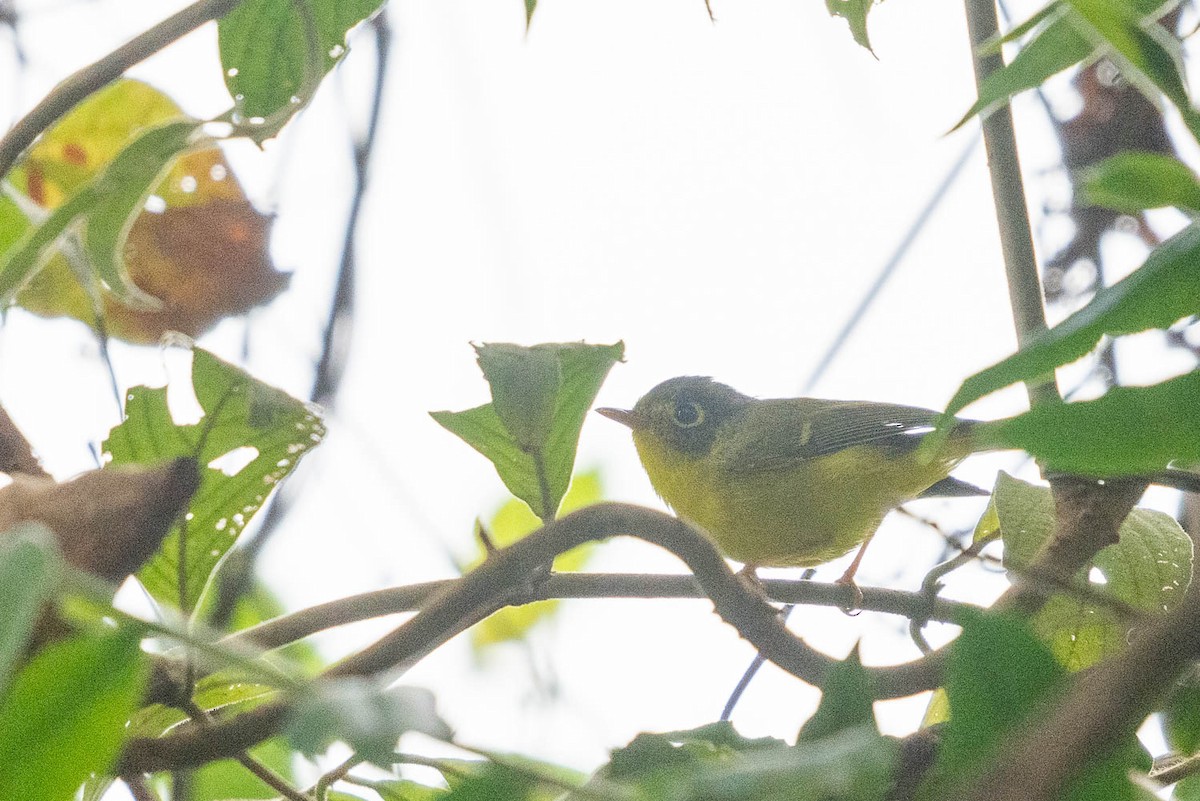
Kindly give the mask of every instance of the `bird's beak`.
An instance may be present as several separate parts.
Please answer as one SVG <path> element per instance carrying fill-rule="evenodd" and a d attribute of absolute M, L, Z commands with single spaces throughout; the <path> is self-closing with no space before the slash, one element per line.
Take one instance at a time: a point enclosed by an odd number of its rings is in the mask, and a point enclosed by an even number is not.
<path fill-rule="evenodd" d="M 600 414 L 633 429 L 637 427 L 638 419 L 633 411 L 609 407 L 601 407 L 594 410 Z"/>

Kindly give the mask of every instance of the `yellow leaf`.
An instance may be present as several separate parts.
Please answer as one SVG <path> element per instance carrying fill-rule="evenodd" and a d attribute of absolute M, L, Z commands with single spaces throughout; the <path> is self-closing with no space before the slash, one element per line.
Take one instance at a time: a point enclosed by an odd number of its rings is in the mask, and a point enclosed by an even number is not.
<path fill-rule="evenodd" d="M 138 343 L 156 343 L 166 331 L 179 331 L 196 338 L 225 317 L 238 315 L 273 298 L 287 286 L 289 276 L 274 269 L 268 251 L 271 218 L 253 208 L 217 146 L 184 153 L 173 162 L 155 191 L 158 208 L 140 212 L 129 231 L 123 254 L 129 277 L 139 288 L 162 301 L 162 307 L 150 310 L 126 306 L 112 293 L 102 290 L 100 314 L 108 335 Z M 145 83 L 121 79 L 85 100 L 40 140 L 12 173 L 12 184 L 43 208 L 53 209 L 77 192 L 144 129 L 187 116 L 170 98 Z M 98 329 L 93 301 L 61 253 L 53 255 L 17 295 L 17 304 L 41 316 L 70 316 Z"/>
<path fill-rule="evenodd" d="M 478 654 L 489 645 L 520 639 L 538 622 L 551 616 L 560 603 L 556 599 L 502 609 L 471 629 L 472 645 Z M 491 540 L 499 547 L 510 545 L 541 527 L 541 522 L 524 502 L 513 497 L 499 509 L 486 527 Z M 603 491 L 598 470 L 575 475 L 561 505 L 560 515 L 600 502 Z M 579 571 L 583 567 L 593 551 L 595 543 L 589 543 L 560 555 L 554 562 L 554 569 L 559 572 Z M 486 555 L 481 544 L 475 564 L 482 562 Z"/>

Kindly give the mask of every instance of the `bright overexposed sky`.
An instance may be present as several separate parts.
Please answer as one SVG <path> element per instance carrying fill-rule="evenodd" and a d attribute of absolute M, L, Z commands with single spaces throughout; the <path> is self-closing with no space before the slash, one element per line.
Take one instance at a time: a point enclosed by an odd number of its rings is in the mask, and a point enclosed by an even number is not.
<path fill-rule="evenodd" d="M 715 26 L 699 0 L 542 1 L 527 34 L 520 0 L 411 0 L 387 6 L 395 38 L 382 123 L 359 239 L 360 273 L 348 373 L 329 420 L 330 435 L 293 480 L 300 499 L 264 554 L 262 572 L 291 608 L 383 586 L 453 575 L 454 561 L 472 555 L 471 526 L 505 501 L 504 488 L 487 462 L 428 418 L 429 410 L 466 408 L 487 400 L 470 342 L 625 341 L 628 362 L 615 366 L 598 404 L 626 407 L 661 379 L 682 374 L 711 375 L 754 396 L 793 396 L 978 127 L 946 134 L 975 98 L 960 1 L 885 2 L 870 16 L 875 59 L 818 0 L 714 1 Z M 480 667 L 460 640 L 429 657 L 404 679 L 436 690 L 442 710 L 464 741 L 590 768 L 639 731 L 687 728 L 714 720 L 753 652 L 701 602 L 576 601 L 526 646 L 499 647 Z M 1015 348 L 982 147 L 976 147 L 967 167 L 814 393 L 941 407 L 962 379 Z M 262 208 L 279 213 L 272 249 L 279 268 L 294 271 L 293 289 L 248 319 L 224 324 L 200 344 L 238 360 L 247 341 L 250 370 L 299 395 L 307 392 L 336 263 L 351 180 L 347 131 L 363 125 L 372 52 L 351 42 L 350 55 L 297 120 L 262 152 L 243 142 L 227 148 L 240 178 Z M 0 396 L 58 476 L 86 470 L 116 414 L 95 344 L 81 326 L 14 313 L 0 332 Z M 0 83 L 0 115 L 11 120 L 60 79 L 181 5 L 177 0 L 27 0 L 17 3 L 28 67 Z M 134 71 L 201 116 L 227 107 L 211 25 Z M 840 656 L 862 635 L 864 659 L 878 663 L 914 657 L 899 619 L 801 608 L 793 622 L 813 643 Z M 905 520 L 889 520 L 860 572 L 860 582 L 913 589 L 943 547 L 938 535 Z M 816 702 L 816 692 L 768 667 L 743 699 L 733 720 L 746 735 L 791 737 Z M 600 467 L 610 498 L 658 505 L 625 430 L 597 416 L 584 426 L 578 467 Z M 1034 214 L 1068 202 L 1052 135 L 1037 101 L 1022 97 L 1016 106 Z M 646 546 L 618 540 L 602 549 L 591 570 L 679 571 L 679 562 Z M 116 374 L 127 385 L 165 380 L 156 349 L 115 346 Z M 1010 455 L 971 460 L 959 474 L 989 487 L 996 468 L 1022 465 Z M 917 506 L 965 528 L 980 509 L 972 500 Z M 970 409 L 981 418 L 1020 410 L 1022 393 L 1009 390 Z M 885 721 L 894 732 L 916 725 L 920 702 L 897 702 Z M 380 629 L 367 625 L 325 640 L 332 653 L 353 647 Z M 1135 266 L 1138 248 L 1116 236 L 1112 252 Z M 1062 243 L 1062 224 L 1050 222 L 1042 248 Z M 4 43 L 0 73 L 17 68 Z M 1184 368 L 1156 361 L 1147 374 Z"/>

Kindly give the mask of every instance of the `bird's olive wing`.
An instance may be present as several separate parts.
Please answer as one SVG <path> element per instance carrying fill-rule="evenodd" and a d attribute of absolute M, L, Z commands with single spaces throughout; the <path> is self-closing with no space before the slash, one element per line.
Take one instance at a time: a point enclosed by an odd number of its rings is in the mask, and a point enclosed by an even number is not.
<path fill-rule="evenodd" d="M 907 453 L 918 445 L 921 432 L 932 427 L 937 412 L 921 408 L 863 401 L 831 401 L 816 399 L 761 400 L 747 415 L 723 456 L 722 463 L 733 472 L 787 469 L 804 460 L 833 453 L 856 446 L 869 445 L 894 454 Z"/>

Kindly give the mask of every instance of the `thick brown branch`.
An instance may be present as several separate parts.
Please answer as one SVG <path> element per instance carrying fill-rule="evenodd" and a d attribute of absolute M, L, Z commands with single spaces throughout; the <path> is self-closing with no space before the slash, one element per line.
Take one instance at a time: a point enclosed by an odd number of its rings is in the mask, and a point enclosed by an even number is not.
<path fill-rule="evenodd" d="M 239 5 L 244 0 L 199 0 L 147 30 L 92 64 L 79 70 L 60 83 L 33 109 L 13 126 L 0 141 L 0 178 L 5 177 L 23 151 L 82 100 L 121 76 L 127 70 L 204 24 L 223 17 Z"/>

